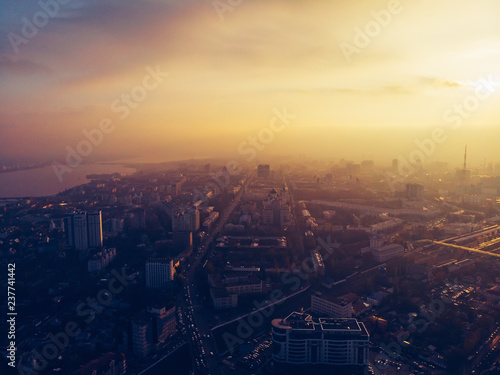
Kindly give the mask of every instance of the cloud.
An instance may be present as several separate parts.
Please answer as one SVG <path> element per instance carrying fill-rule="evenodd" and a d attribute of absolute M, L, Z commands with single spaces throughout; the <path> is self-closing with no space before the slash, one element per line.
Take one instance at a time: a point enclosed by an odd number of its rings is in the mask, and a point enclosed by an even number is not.
<path fill-rule="evenodd" d="M 463 87 L 463 84 L 457 81 L 451 80 L 446 79 L 438 77 L 420 77 L 420 81 L 423 86 L 428 86 L 436 88 L 458 88 Z"/>
<path fill-rule="evenodd" d="M 5 56 L 0 55 L 0 74 L 14 74 L 18 75 L 39 74 L 44 74 L 49 73 L 52 71 L 49 67 L 44 64 L 38 63 L 30 60 L 24 59 L 14 59 L 4 55 Z"/>

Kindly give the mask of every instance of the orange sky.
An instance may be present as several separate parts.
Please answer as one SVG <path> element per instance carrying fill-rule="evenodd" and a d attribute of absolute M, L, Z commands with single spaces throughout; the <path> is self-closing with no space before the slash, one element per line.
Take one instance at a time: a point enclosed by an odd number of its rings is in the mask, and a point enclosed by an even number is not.
<path fill-rule="evenodd" d="M 30 20 L 41 9 L 35 0 L 0 6 L 1 19 L 0 72 L 0 157 L 64 158 L 67 146 L 74 148 L 83 139 L 82 130 L 97 128 L 102 118 L 110 118 L 116 128 L 93 150 L 91 158 L 122 157 L 151 154 L 163 159 L 211 156 L 233 157 L 238 155 L 238 146 L 270 124 L 274 109 L 285 108 L 296 116 L 259 154 L 259 158 L 278 153 L 305 154 L 321 157 L 386 160 L 415 150 L 415 141 L 430 137 L 434 128 L 444 128 L 447 138 L 429 158 L 460 163 L 464 145 L 468 144 L 471 162 L 500 161 L 497 120 L 499 116 L 500 48 L 500 3 L 495 0 L 418 0 L 368 1 L 242 0 L 238 6 L 226 5 L 226 13 L 218 14 L 213 1 L 106 1 L 90 0 L 61 5 L 56 14 L 26 43 L 13 47 L 11 32 L 22 37 L 23 16 Z M 148 74 L 147 67 L 170 73 L 122 120 L 112 104 L 137 88 Z M 372 34 L 360 44 L 359 30 Z M 346 58 L 347 44 L 357 51 Z M 463 105 L 472 110 L 456 112 Z M 482 78 L 489 81 L 488 87 L 481 83 Z M 231 4 L 226 0 L 221 0 L 218 4 Z M 478 89 L 484 98 L 477 99 Z"/>

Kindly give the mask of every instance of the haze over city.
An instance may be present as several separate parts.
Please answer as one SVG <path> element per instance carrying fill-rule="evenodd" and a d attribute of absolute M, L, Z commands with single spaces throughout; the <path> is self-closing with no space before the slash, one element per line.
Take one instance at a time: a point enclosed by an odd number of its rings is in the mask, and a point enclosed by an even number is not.
<path fill-rule="evenodd" d="M 375 17 L 372 12 L 388 11 L 388 1 L 243 1 L 225 8 L 209 1 L 74 1 L 62 4 L 56 14 L 30 39 L 23 35 L 23 17 L 32 22 L 34 14 L 42 9 L 36 1 L 4 2 L 0 5 L 1 26 L 0 69 L 2 88 L 0 95 L 0 157 L 13 161 L 27 159 L 64 159 L 67 145 L 74 148 L 82 138 L 82 130 L 97 128 L 104 117 L 112 119 L 116 127 L 92 153 L 92 160 L 140 157 L 161 161 L 196 157 L 227 157 L 238 155 L 238 145 L 268 125 L 274 108 L 285 108 L 297 117 L 259 156 L 300 153 L 319 158 L 373 158 L 377 162 L 388 162 L 399 154 L 406 156 L 415 148 L 415 140 L 429 138 L 433 128 L 443 127 L 449 136 L 431 157 L 460 165 L 464 144 L 469 144 L 471 164 L 500 160 L 500 154 L 495 144 L 498 135 L 499 95 L 496 91 L 471 112 L 466 110 L 460 130 L 452 130 L 455 120 L 444 113 L 464 101 L 485 79 L 496 84 L 500 81 L 500 25 L 495 21 L 500 7 L 497 1 L 399 1 L 387 20 L 381 16 L 379 30 L 374 26 L 365 48 L 356 47 L 355 38 Z M 169 74 L 141 103 L 132 103 L 124 120 L 122 94 L 129 94 L 147 75 L 147 66 Z M 346 44 L 357 50 L 348 54 Z"/>
<path fill-rule="evenodd" d="M 0 374 L 24 375 L 500 375 L 500 91 L 500 2 L 494 0 L 26 0 L 0 2 L 0 314 Z"/>

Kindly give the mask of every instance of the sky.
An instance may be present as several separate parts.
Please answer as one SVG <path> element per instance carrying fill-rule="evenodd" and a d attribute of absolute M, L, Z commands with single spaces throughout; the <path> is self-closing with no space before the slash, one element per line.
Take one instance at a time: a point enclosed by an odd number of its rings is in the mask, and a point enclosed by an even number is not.
<path fill-rule="evenodd" d="M 500 24 L 496 19 L 500 11 L 499 0 L 393 0 L 389 1 L 369 0 L 139 0 L 42 0 L 44 7 L 37 1 L 1 1 L 0 11 L 0 160 L 44 159 L 64 161 L 70 149 L 81 154 L 84 161 L 144 157 L 157 160 L 210 157 L 239 157 L 255 162 L 277 154 L 359 160 L 372 159 L 381 163 L 396 157 L 409 158 L 421 149 L 420 160 L 445 160 L 459 166 L 466 143 L 470 163 L 500 162 L 499 136 L 500 100 Z M 83 132 L 94 132 L 107 120 L 111 123 L 89 150 L 78 146 L 87 139 Z M 258 145 L 252 144 L 249 137 L 257 137 Z M 287 113 L 289 117 L 277 117 L 276 113 Z"/>

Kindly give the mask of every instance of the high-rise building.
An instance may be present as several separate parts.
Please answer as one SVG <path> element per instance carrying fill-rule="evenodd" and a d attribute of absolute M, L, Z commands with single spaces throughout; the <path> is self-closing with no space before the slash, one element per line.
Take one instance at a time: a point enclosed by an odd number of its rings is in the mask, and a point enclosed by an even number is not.
<path fill-rule="evenodd" d="M 294 312 L 284 319 L 276 319 L 272 320 L 273 342 L 273 359 L 277 369 L 281 373 L 291 372 L 312 373 L 319 373 L 358 374 L 362 374 L 368 364 L 369 346 L 369 334 L 363 323 L 359 322 L 355 319 L 320 318 L 314 320 L 309 314 Z"/>
<path fill-rule="evenodd" d="M 153 340 L 153 334 L 151 318 L 150 314 L 141 314 L 135 318 L 132 322 L 132 350 L 135 356 L 139 358 L 145 358 L 150 352 L 152 348 Z"/>
<path fill-rule="evenodd" d="M 84 250 L 90 248 L 99 248 L 103 246 L 102 227 L 102 220 L 101 211 L 87 213 L 87 212 L 72 213 L 65 216 L 64 221 L 67 243 L 68 246 L 78 250 Z"/>
<path fill-rule="evenodd" d="M 174 279 L 175 269 L 173 264 L 173 260 L 170 260 L 162 258 L 157 258 L 146 261 L 145 267 L 146 287 L 149 289 L 165 289 L 171 287 Z"/>
<path fill-rule="evenodd" d="M 175 306 L 169 309 L 163 306 L 161 307 L 148 307 L 148 312 L 152 314 L 153 318 L 153 341 L 160 345 L 164 343 L 166 339 L 177 331 L 176 324 L 176 308 Z"/>
<path fill-rule="evenodd" d="M 91 212 L 87 213 L 88 242 L 88 246 L 92 248 L 97 247 L 102 247 L 103 243 L 102 226 L 102 214 L 100 210 L 95 212 Z"/>

